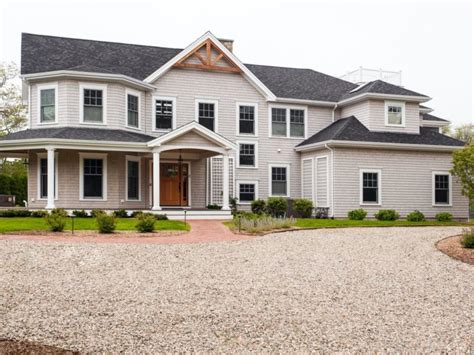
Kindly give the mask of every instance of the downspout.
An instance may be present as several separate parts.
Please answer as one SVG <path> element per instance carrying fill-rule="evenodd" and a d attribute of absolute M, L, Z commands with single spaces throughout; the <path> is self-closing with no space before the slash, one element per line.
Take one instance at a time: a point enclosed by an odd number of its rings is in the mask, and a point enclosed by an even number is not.
<path fill-rule="evenodd" d="M 335 120 L 335 112 L 338 107 L 338 106 L 337 102 L 334 106 L 334 107 L 332 111 L 332 121 L 334 124 Z"/>
<path fill-rule="evenodd" d="M 331 216 L 333 219 L 335 215 L 334 208 L 334 182 L 335 178 L 334 171 L 334 160 L 335 158 L 334 149 L 333 149 L 326 144 L 325 143 L 325 148 L 329 150 L 331 153 L 331 199 Z"/>

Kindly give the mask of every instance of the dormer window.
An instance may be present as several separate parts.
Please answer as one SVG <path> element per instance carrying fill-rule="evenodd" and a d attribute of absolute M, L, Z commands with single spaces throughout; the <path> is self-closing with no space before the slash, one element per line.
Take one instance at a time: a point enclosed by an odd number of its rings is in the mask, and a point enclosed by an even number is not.
<path fill-rule="evenodd" d="M 389 102 L 385 101 L 385 126 L 392 126 L 405 127 L 405 103 L 401 102 Z"/>

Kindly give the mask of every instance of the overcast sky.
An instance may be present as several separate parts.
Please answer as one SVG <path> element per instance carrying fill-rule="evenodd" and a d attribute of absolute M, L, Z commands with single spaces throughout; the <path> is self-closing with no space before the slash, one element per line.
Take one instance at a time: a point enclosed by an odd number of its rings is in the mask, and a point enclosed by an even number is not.
<path fill-rule="evenodd" d="M 434 98 L 427 105 L 435 109 L 434 114 L 451 120 L 456 124 L 473 122 L 473 11 L 471 2 L 444 1 L 435 3 L 411 1 L 403 2 L 357 2 L 281 1 L 275 0 L 268 2 L 253 0 L 216 1 L 196 0 L 187 2 L 182 0 L 154 1 L 43 1 L 29 2 L 0 0 L 0 61 L 20 61 L 20 38 L 22 32 L 180 48 L 184 47 L 208 30 L 218 37 L 235 39 L 234 53 L 245 63 L 311 68 L 334 76 L 339 76 L 360 66 L 390 70 L 403 70 L 403 86 Z"/>

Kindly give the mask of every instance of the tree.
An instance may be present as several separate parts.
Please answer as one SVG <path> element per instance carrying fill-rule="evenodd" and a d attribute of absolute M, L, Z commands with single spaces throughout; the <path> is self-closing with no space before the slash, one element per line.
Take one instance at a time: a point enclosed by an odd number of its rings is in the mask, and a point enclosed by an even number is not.
<path fill-rule="evenodd" d="M 474 198 L 474 142 L 472 142 L 461 150 L 455 151 L 453 154 L 453 167 L 450 172 L 459 179 L 462 185 L 462 191 L 463 195 L 467 196 L 471 202 L 471 207 L 473 206 Z"/>
<path fill-rule="evenodd" d="M 455 128 L 454 131 L 453 137 L 467 143 L 468 144 L 472 143 L 474 140 L 474 124 L 465 124 Z"/>
<path fill-rule="evenodd" d="M 0 135 L 7 134 L 19 130 L 25 126 L 26 120 L 26 107 L 22 102 L 20 89 L 17 83 L 19 80 L 19 72 L 17 66 L 13 63 L 8 64 L 4 63 L 0 63 Z"/>

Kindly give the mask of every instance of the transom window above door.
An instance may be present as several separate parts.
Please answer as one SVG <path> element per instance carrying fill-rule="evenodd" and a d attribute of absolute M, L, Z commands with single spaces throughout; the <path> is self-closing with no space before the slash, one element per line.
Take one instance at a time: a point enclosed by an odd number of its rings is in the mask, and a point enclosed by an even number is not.
<path fill-rule="evenodd" d="M 199 123 L 205 127 L 213 131 L 217 131 L 217 101 L 198 100 L 196 106 L 196 118 Z"/>
<path fill-rule="evenodd" d="M 176 111 L 175 102 L 176 102 L 174 98 L 155 98 L 154 103 L 155 116 L 154 129 L 159 131 L 160 130 L 170 130 L 175 128 L 175 109 Z"/>

